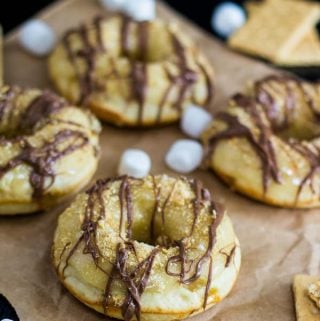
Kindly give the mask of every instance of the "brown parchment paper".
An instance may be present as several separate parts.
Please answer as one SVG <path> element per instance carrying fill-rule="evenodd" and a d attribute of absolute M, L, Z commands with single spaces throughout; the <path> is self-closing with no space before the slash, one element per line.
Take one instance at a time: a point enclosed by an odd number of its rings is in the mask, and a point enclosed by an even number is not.
<path fill-rule="evenodd" d="M 240 240 L 243 254 L 242 268 L 237 284 L 227 299 L 212 309 L 191 319 L 202 321 L 212 320 L 237 321 L 267 320 L 274 321 L 291 321 L 295 320 L 291 286 L 292 277 L 296 273 L 320 274 L 320 210 L 290 210 L 274 208 L 260 204 L 236 194 L 221 183 L 210 171 L 196 171 L 192 176 L 199 178 L 212 190 L 216 198 L 226 206 L 231 217 Z M 20 217 L 0 217 L 0 292 L 4 293 L 15 306 L 22 320 L 29 321 L 92 321 L 106 319 L 76 300 L 61 286 L 56 277 L 50 262 L 50 247 L 58 213 L 62 211 L 64 205 L 50 212 Z M 256 79 L 274 71 L 265 65 L 231 52 L 221 44 L 170 9 L 160 3 L 158 12 L 161 17 L 180 23 L 183 31 L 189 34 L 210 59 L 216 71 L 216 95 L 213 110 L 224 108 L 228 96 L 241 89 L 248 80 Z M 152 172 L 174 174 L 164 166 L 164 156 L 172 142 L 183 136 L 176 125 L 158 129 L 144 130 L 130 130 L 113 128 L 105 125 L 101 138 L 102 150 L 100 165 L 95 178 L 115 175 L 120 154 L 128 147 L 142 148 L 151 155 L 153 163 Z M 10 84 L 29 86 L 50 87 L 45 66 L 45 59 L 34 58 L 23 52 L 17 44 L 17 31 L 13 31 L 5 40 L 5 81 Z M 91 0 L 63 0 L 55 3 L 39 15 L 53 27 L 59 36 L 66 29 L 90 18 L 101 11 L 97 1 Z"/>

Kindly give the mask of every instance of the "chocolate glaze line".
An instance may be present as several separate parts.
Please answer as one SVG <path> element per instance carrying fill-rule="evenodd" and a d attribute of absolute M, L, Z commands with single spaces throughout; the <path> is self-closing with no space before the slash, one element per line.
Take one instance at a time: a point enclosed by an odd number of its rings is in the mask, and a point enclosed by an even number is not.
<path fill-rule="evenodd" d="M 87 136 L 83 133 L 79 131 L 69 130 L 63 130 L 55 134 L 52 141 L 46 142 L 43 146 L 38 148 L 31 145 L 26 139 L 22 138 L 20 139 L 19 143 L 21 150 L 19 154 L 13 158 L 6 164 L 0 167 L 0 178 L 11 170 L 22 164 L 25 164 L 31 167 L 31 171 L 29 180 L 33 190 L 33 198 L 37 199 L 41 198 L 46 190 L 51 187 L 55 179 L 55 173 L 52 166 L 58 159 L 71 153 L 78 149 L 83 148 L 89 141 Z M 61 150 L 58 149 L 59 144 L 67 140 L 71 140 L 70 144 Z M 45 187 L 46 179 L 50 179 L 50 183 Z"/>
<path fill-rule="evenodd" d="M 289 141 L 290 146 L 309 161 L 310 165 L 310 169 L 300 183 L 297 190 L 295 202 L 296 203 L 298 202 L 300 195 L 304 186 L 308 185 L 310 189 L 313 194 L 316 194 L 316 189 L 314 185 L 313 179 L 315 174 L 319 172 L 320 168 L 320 151 L 318 147 L 311 143 L 300 143 L 296 141 Z"/>
<path fill-rule="evenodd" d="M 36 124 L 38 124 L 41 120 L 49 118 L 52 114 L 57 112 L 67 105 L 65 100 L 57 96 L 49 91 L 45 91 L 40 95 L 33 100 L 31 102 L 25 110 L 21 117 L 18 127 L 18 130 L 23 131 L 32 131 Z"/>
<path fill-rule="evenodd" d="M 130 76 L 132 85 L 131 86 L 131 94 L 133 98 L 137 101 L 138 105 L 138 123 L 142 124 L 143 120 L 143 115 L 144 107 L 147 91 L 148 80 L 146 60 L 147 59 L 149 28 L 149 22 L 142 22 L 137 24 L 138 40 L 138 56 L 142 61 L 138 61 L 131 57 L 130 54 L 129 33 L 132 20 L 126 16 L 122 16 L 121 39 L 122 54 L 128 58 L 131 65 L 131 71 Z"/>
<path fill-rule="evenodd" d="M 131 23 L 132 22 L 130 18 L 126 16 L 122 16 L 121 38 L 121 42 L 122 54 L 125 56 L 129 57 L 130 53 L 129 36 L 129 34 Z"/>
<path fill-rule="evenodd" d="M 191 270 L 194 260 L 189 260 L 187 257 L 187 248 L 185 244 L 185 238 L 182 238 L 184 239 L 174 241 L 172 246 L 176 246 L 179 250 L 178 255 L 175 255 L 169 258 L 166 264 L 165 270 L 168 275 L 176 277 L 180 277 L 179 278 L 180 283 L 184 283 L 184 279 L 186 278 L 186 274 L 188 274 Z M 174 272 L 170 271 L 170 266 L 176 264 L 180 264 L 180 271 L 176 272 Z"/>
<path fill-rule="evenodd" d="M 100 52 L 105 51 L 103 44 L 101 32 L 101 24 L 104 18 L 100 17 L 96 17 L 93 23 L 96 34 L 96 38 L 98 42 L 98 46 L 94 46 L 90 41 L 89 36 L 89 29 L 85 25 L 81 25 L 78 29 L 73 29 L 66 33 L 63 39 L 63 43 L 70 61 L 73 65 L 78 79 L 80 83 L 80 95 L 78 103 L 81 105 L 86 103 L 88 98 L 96 87 L 94 76 L 94 72 L 96 64 L 96 55 Z M 83 45 L 83 48 L 75 52 L 73 50 L 71 46 L 70 37 L 76 35 L 80 38 Z M 82 75 L 77 65 L 76 58 L 81 58 L 84 60 L 87 69 L 84 75 Z"/>
<path fill-rule="evenodd" d="M 119 191 L 120 213 L 120 217 L 119 236 L 121 237 L 124 221 L 124 213 L 126 212 L 127 219 L 126 222 L 126 238 L 131 240 L 132 232 L 133 210 L 132 198 L 131 194 L 131 190 L 128 178 L 128 176 L 123 176 L 122 179 Z"/>
<path fill-rule="evenodd" d="M 260 148 L 256 150 L 260 153 L 260 157 L 262 161 L 263 167 L 263 183 L 264 191 L 266 191 L 268 183 L 270 178 L 273 178 L 276 182 L 280 182 L 279 168 L 278 167 L 276 158 L 274 148 L 270 139 L 272 133 L 270 129 L 265 124 L 257 108 L 257 104 L 244 96 L 240 95 L 235 95 L 233 98 L 237 105 L 243 108 L 247 108 L 256 126 L 259 128 L 260 132 L 258 141 Z"/>
<path fill-rule="evenodd" d="M 73 66 L 75 71 L 75 73 L 79 82 L 80 86 L 79 91 L 80 89 L 80 95 L 78 101 L 78 103 L 82 101 L 84 96 L 83 96 L 87 91 L 86 87 L 85 89 L 84 77 L 82 76 L 77 64 L 76 57 L 77 57 L 76 53 L 74 53 L 72 48 L 70 39 L 73 35 L 78 34 L 79 34 L 79 30 L 77 29 L 73 29 L 71 30 L 67 31 L 62 40 L 63 45 L 66 51 L 68 58 Z"/>
<path fill-rule="evenodd" d="M 178 79 L 180 85 L 180 89 L 178 94 L 178 98 L 175 104 L 175 108 L 181 111 L 183 101 L 187 92 L 190 88 L 197 80 L 198 75 L 194 70 L 190 69 L 187 63 L 187 59 L 185 54 L 185 50 L 182 44 L 175 34 L 173 32 L 171 35 L 172 43 L 175 53 L 178 58 L 178 66 L 180 70 L 179 74 Z"/>
<path fill-rule="evenodd" d="M 168 195 L 163 204 L 160 212 L 161 222 L 161 227 L 162 227 L 161 231 L 161 235 L 162 243 L 161 245 L 165 246 L 165 247 L 169 245 L 168 242 L 165 237 L 164 232 L 166 222 L 165 221 L 165 212 L 167 207 L 170 202 L 171 199 L 174 194 L 177 184 L 178 181 L 175 181 L 173 184 L 171 189 Z"/>
<path fill-rule="evenodd" d="M 139 52 L 140 60 L 145 63 L 147 62 L 148 58 L 149 38 L 150 22 L 148 21 L 143 21 L 138 24 L 138 40 Z"/>
<path fill-rule="evenodd" d="M 216 240 L 216 235 L 217 229 L 222 220 L 223 216 L 223 212 L 216 211 L 216 217 L 213 222 L 208 228 L 208 243 L 207 248 L 205 252 L 196 264 L 194 272 L 194 274 L 188 278 L 183 281 L 184 284 L 189 284 L 195 281 L 200 277 L 203 264 L 211 257 L 211 253 L 215 244 Z"/>
<path fill-rule="evenodd" d="M 257 110 L 255 101 L 250 97 L 239 94 L 233 97 L 233 99 L 239 107 L 246 108 L 255 124 L 260 130 L 258 141 L 254 136 L 251 130 L 240 122 L 236 116 L 224 112 L 217 114 L 216 118 L 224 122 L 228 125 L 228 128 L 210 138 L 209 143 L 212 155 L 219 141 L 236 137 L 237 138 L 242 137 L 247 139 L 247 140 L 253 148 L 260 159 L 263 173 L 263 186 L 264 192 L 266 192 L 269 180 L 272 178 L 275 182 L 280 182 L 279 171 L 276 160 L 274 149 L 270 140 L 271 133 L 263 123 Z"/>
<path fill-rule="evenodd" d="M 227 246 L 219 251 L 219 253 L 225 256 L 226 258 L 225 264 L 225 268 L 228 268 L 230 265 L 235 254 L 235 253 L 237 246 L 236 244 L 231 244 Z M 231 249 L 228 254 L 225 249 L 229 247 L 232 245 Z"/>
<path fill-rule="evenodd" d="M 125 320 L 131 320 L 134 314 L 138 321 L 140 320 L 141 311 L 141 307 L 140 303 L 141 299 L 141 296 L 145 289 L 148 283 L 150 277 L 153 264 L 157 253 L 159 250 L 156 246 L 149 255 L 144 261 L 144 264 L 139 266 L 139 270 L 136 270 L 135 273 L 137 275 L 142 274 L 140 278 L 136 282 L 131 282 L 132 278 L 129 277 L 129 284 L 134 286 L 129 288 L 128 292 L 122 307 L 123 315 Z"/>
<path fill-rule="evenodd" d="M 110 183 L 114 181 L 110 179 L 100 179 L 88 190 L 86 192 L 88 199 L 85 208 L 85 216 L 83 221 L 81 225 L 81 229 L 82 233 L 74 245 L 73 245 L 68 254 L 65 261 L 65 265 L 61 274 L 64 275 L 65 271 L 69 264 L 70 259 L 83 241 L 84 241 L 84 245 L 83 254 L 90 254 L 96 266 L 103 270 L 99 265 L 99 258 L 101 255 L 100 251 L 97 245 L 96 232 L 98 221 L 104 217 L 105 217 L 105 208 L 103 200 L 103 196 L 104 191 L 108 189 Z M 95 205 L 98 200 L 99 208 L 99 215 L 96 221 L 94 217 L 95 209 Z"/>
<path fill-rule="evenodd" d="M 158 108 L 158 112 L 156 118 L 156 122 L 157 124 L 160 123 L 163 111 L 165 105 L 168 100 L 170 94 L 175 85 L 176 81 L 170 73 L 168 69 L 166 68 L 164 68 L 168 81 L 169 79 L 169 84 L 167 88 L 165 90 L 160 101 L 159 107 Z"/>
<path fill-rule="evenodd" d="M 142 124 L 143 120 L 143 114 L 145 102 L 147 91 L 147 85 L 148 81 L 147 72 L 147 67 L 145 63 L 137 62 L 132 62 L 131 72 L 132 86 L 132 92 L 133 98 L 134 96 L 137 101 L 138 105 L 138 123 Z"/>

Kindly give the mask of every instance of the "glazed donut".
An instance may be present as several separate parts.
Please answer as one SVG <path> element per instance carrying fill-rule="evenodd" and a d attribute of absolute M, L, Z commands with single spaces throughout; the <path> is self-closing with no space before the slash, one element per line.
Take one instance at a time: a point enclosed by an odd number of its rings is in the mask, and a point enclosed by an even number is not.
<path fill-rule="evenodd" d="M 137 22 L 123 16 L 114 16 L 110 18 L 96 18 L 93 23 L 68 31 L 49 59 L 49 73 L 56 88 L 61 94 L 74 103 L 87 106 L 102 120 L 121 126 L 150 126 L 158 124 L 170 123 L 178 120 L 183 109 L 191 102 L 206 107 L 210 102 L 213 94 L 212 71 L 207 60 L 198 51 L 192 42 L 177 29 L 175 25 L 156 20 L 151 22 Z"/>
<path fill-rule="evenodd" d="M 320 84 L 313 84 L 288 76 L 270 76 L 252 84 L 246 93 L 235 95 L 231 100 L 227 109 L 217 114 L 211 125 L 203 134 L 203 141 L 206 147 L 210 166 L 214 172 L 235 190 L 255 199 L 271 205 L 298 208 L 316 207 L 320 205 L 320 166 L 320 128 L 319 124 L 320 116 Z"/>
<path fill-rule="evenodd" d="M 183 178 L 177 179 L 162 175 L 136 179 L 125 176 L 112 179 L 100 180 L 85 193 L 81 194 L 59 218 L 52 249 L 53 264 L 61 281 L 75 297 L 91 308 L 108 316 L 126 320 L 159 321 L 178 320 L 200 312 L 222 300 L 230 291 L 237 277 L 240 265 L 240 248 L 229 218 L 211 199 L 209 191 L 203 188 L 200 182 Z"/>
<path fill-rule="evenodd" d="M 88 112 L 71 106 L 64 100 L 49 91 L 43 91 L 36 89 L 24 89 L 12 86 L 2 86 L 0 90 L 0 214 L 23 214 L 46 209 L 56 204 L 85 185 L 91 178 L 97 167 L 99 123 L 95 117 Z"/>

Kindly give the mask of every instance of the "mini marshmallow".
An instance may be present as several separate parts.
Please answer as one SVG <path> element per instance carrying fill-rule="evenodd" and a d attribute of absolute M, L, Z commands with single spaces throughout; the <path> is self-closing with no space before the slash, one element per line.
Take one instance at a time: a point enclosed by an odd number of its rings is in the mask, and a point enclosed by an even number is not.
<path fill-rule="evenodd" d="M 206 129 L 213 119 L 212 115 L 202 108 L 195 105 L 191 105 L 187 108 L 186 108 L 182 116 L 180 124 L 181 128 L 182 131 L 186 134 L 194 138 L 199 138 L 204 129 Z"/>
<path fill-rule="evenodd" d="M 105 8 L 112 11 L 122 11 L 127 3 L 129 1 L 125 0 L 99 0 L 100 4 Z"/>
<path fill-rule="evenodd" d="M 156 15 L 156 1 L 154 0 L 127 0 L 127 2 L 123 9 L 125 14 L 126 14 L 133 19 L 137 21 L 147 21 L 155 19 Z"/>
<path fill-rule="evenodd" d="M 227 38 L 238 29 L 246 22 L 246 16 L 245 12 L 242 7 L 234 3 L 230 2 L 224 2 L 217 6 L 213 12 L 211 20 L 211 25 L 213 29 L 216 33 L 222 37 Z"/>
<path fill-rule="evenodd" d="M 55 44 L 56 37 L 54 32 L 52 28 L 46 23 L 40 20 L 36 19 L 32 19 L 25 23 L 21 28 L 19 35 L 19 39 L 20 43 L 24 49 L 28 51 L 28 52 L 37 56 L 45 56 L 51 52 Z"/>
<path fill-rule="evenodd" d="M 184 174 L 189 173 L 196 169 L 201 164 L 203 156 L 203 147 L 199 142 L 192 140 L 185 139 L 181 139 L 176 141 L 170 148 L 167 154 L 166 153 L 165 161 L 168 167 L 174 170 L 179 173 L 183 173 Z"/>
<path fill-rule="evenodd" d="M 126 175 L 131 176 L 137 178 L 142 178 L 148 175 L 151 168 L 151 160 L 148 154 L 142 150 L 136 149 L 128 149 L 122 154 L 118 170 L 119 175 Z"/>

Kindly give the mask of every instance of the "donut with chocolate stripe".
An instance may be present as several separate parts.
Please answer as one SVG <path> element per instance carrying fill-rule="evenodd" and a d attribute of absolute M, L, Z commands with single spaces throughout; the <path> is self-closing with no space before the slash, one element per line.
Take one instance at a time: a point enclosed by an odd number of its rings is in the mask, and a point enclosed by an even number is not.
<path fill-rule="evenodd" d="M 135 320 L 153 321 L 164 320 L 179 320 L 198 313 L 205 310 L 221 301 L 232 289 L 240 268 L 240 248 L 230 220 L 224 209 L 213 201 L 209 191 L 198 181 L 182 177 L 174 178 L 162 174 L 139 179 L 123 176 L 109 179 L 99 180 L 85 193 L 81 194 L 59 218 L 52 249 L 53 263 L 59 278 L 65 287 L 77 298 L 88 306 L 108 316 L 128 321 Z"/>
<path fill-rule="evenodd" d="M 221 178 L 235 190 L 262 202 L 272 205 L 295 208 L 311 208 L 320 206 L 320 89 L 319 83 L 311 83 L 289 76 L 272 75 L 251 84 L 246 92 L 236 95 L 232 97 L 226 110 L 218 113 L 211 125 L 203 134 L 203 141 L 206 147 L 208 164 L 215 172 Z"/>
<path fill-rule="evenodd" d="M 43 91 L 38 89 L 25 89 L 15 86 L 2 86 L 0 90 L 0 215 L 19 214 L 25 214 L 50 208 L 77 191 L 89 181 L 96 170 L 98 159 L 98 138 L 100 130 L 100 125 L 97 119 L 91 113 L 72 106 L 59 96 L 47 90 Z"/>
<path fill-rule="evenodd" d="M 209 107 L 214 93 L 213 84 L 213 72 L 207 60 L 197 49 L 194 43 L 178 29 L 176 25 L 157 20 L 146 22 L 140 22 L 134 21 L 127 17 L 118 15 L 108 18 L 95 18 L 93 22 L 89 23 L 68 31 L 64 36 L 50 57 L 48 63 L 50 76 L 56 88 L 61 94 L 74 103 L 86 106 L 92 110 L 100 119 L 119 126 L 153 126 L 177 121 L 185 107 L 191 103 L 205 107 Z"/>

